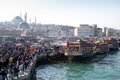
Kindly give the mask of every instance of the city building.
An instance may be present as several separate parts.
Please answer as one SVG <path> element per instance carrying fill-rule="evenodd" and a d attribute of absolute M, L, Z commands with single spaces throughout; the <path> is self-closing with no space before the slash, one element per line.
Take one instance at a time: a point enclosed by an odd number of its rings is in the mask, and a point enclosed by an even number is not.
<path fill-rule="evenodd" d="M 87 24 L 81 24 L 79 28 L 78 26 L 78 37 L 90 37 L 94 36 L 94 28 L 91 26 Z"/>
<path fill-rule="evenodd" d="M 97 37 L 100 38 L 102 37 L 102 28 L 97 28 Z"/>
<path fill-rule="evenodd" d="M 103 36 L 106 37 L 107 37 L 107 27 L 104 27 Z"/>
<path fill-rule="evenodd" d="M 81 24 L 80 27 L 76 28 L 75 31 L 75 37 L 77 35 L 79 37 L 98 37 L 98 38 L 102 37 L 102 28 L 98 28 L 96 24 L 92 25 L 85 24 Z"/>
<path fill-rule="evenodd" d="M 108 28 L 106 33 L 107 37 L 111 37 L 115 36 L 115 34 L 116 30 L 113 28 Z"/>
<path fill-rule="evenodd" d="M 110 28 L 104 27 L 104 29 L 103 33 L 102 33 L 102 29 L 97 27 L 97 24 L 90 25 L 88 24 L 82 24 L 78 27 L 70 26 L 66 25 L 62 25 L 48 24 L 37 24 L 36 17 L 35 18 L 35 22 L 33 23 L 31 23 L 31 19 L 30 18 L 30 23 L 31 24 L 27 23 L 27 11 L 24 16 L 24 19 L 21 18 L 21 16 L 17 16 L 10 22 L 4 21 L 6 22 L 0 22 L 0 35 L 9 36 L 13 35 L 14 36 L 32 36 L 36 37 L 34 36 L 46 37 L 61 38 L 66 37 L 64 38 L 78 37 L 76 38 L 85 37 L 98 37 L 98 38 L 102 37 L 102 34 L 106 37 L 107 35 L 107 37 L 118 36 L 119 38 L 120 34 L 120 30 L 116 30 L 112 28 Z"/>
<path fill-rule="evenodd" d="M 98 29 L 96 24 L 93 25 L 94 31 L 94 37 L 98 37 Z"/>
<path fill-rule="evenodd" d="M 120 36 L 120 29 L 117 29 L 115 33 L 115 35 L 118 39 Z"/>

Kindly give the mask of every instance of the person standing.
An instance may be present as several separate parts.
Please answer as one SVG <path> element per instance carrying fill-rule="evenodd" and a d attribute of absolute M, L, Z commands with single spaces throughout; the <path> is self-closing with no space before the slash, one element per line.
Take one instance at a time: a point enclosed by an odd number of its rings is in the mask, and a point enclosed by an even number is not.
<path fill-rule="evenodd" d="M 1 70 L 2 80 L 8 80 L 7 76 L 7 72 L 5 68 L 4 68 Z"/>
<path fill-rule="evenodd" d="M 0 68 L 0 80 L 2 80 L 2 72 Z"/>
<path fill-rule="evenodd" d="M 14 76 L 18 78 L 19 68 L 20 67 L 16 66 L 14 68 Z"/>
<path fill-rule="evenodd" d="M 9 74 L 9 79 L 12 80 L 13 80 L 14 76 L 14 70 L 11 68 L 10 67 Z"/>

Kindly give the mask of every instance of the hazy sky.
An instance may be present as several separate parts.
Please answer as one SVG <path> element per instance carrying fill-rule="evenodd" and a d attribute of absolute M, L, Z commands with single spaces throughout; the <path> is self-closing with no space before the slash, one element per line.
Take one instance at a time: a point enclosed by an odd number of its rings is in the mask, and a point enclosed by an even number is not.
<path fill-rule="evenodd" d="M 22 18 L 24 15 L 26 10 L 28 14 L 28 23 L 29 21 L 30 16 L 32 20 L 31 20 L 33 23 L 35 15 L 37 18 L 37 23 L 48 24 L 59 24 L 68 25 L 79 26 L 79 24 L 98 24 L 99 27 L 109 26 L 108 27 L 120 28 L 120 0 L 0 0 L 0 21 L 10 21 L 16 16 L 22 14 Z"/>

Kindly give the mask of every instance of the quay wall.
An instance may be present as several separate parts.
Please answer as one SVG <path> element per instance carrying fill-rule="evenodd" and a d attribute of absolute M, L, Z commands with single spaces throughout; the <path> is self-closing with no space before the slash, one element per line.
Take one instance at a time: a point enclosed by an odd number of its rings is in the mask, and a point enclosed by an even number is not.
<path fill-rule="evenodd" d="M 38 66 L 38 65 L 42 64 L 42 63 L 47 61 L 47 54 L 42 54 L 40 55 L 36 54 L 32 62 L 31 63 L 28 74 L 28 77 L 25 78 L 28 80 L 34 80 L 32 79 L 36 80 L 36 71 L 35 71 Z"/>

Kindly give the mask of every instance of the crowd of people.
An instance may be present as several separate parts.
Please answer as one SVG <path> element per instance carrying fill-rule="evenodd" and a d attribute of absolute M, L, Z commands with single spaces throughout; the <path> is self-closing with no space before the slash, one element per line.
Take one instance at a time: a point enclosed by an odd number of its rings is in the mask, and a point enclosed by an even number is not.
<path fill-rule="evenodd" d="M 30 65 L 30 63 L 33 58 L 35 54 L 36 49 L 35 51 L 35 49 L 31 49 L 30 44 L 31 46 L 31 42 L 24 40 L 15 40 L 17 41 L 6 42 L 5 41 L 3 45 L 3 41 L 1 44 L 0 42 L 0 80 L 12 80 L 16 77 L 17 78 L 19 77 L 18 73 L 21 71 L 25 72 L 26 70 Z"/>
<path fill-rule="evenodd" d="M 17 40 L 13 40 L 1 42 L 0 40 L 0 80 L 14 80 L 15 76 L 16 78 L 16 79 L 20 76 L 19 73 L 22 72 L 23 72 L 24 75 L 27 71 L 26 71 L 29 67 L 30 69 L 31 62 L 35 59 L 33 59 L 36 54 L 37 53 L 42 54 L 40 53 L 44 53 L 44 50 L 47 54 L 51 54 L 49 53 L 53 52 L 55 54 L 60 53 L 62 52 L 58 52 L 62 50 L 61 49 L 59 50 L 59 47 L 54 46 L 50 46 L 49 42 L 48 44 L 49 41 L 45 42 L 45 41 L 38 42 L 40 41 L 34 40 L 30 40 L 30 39 L 28 40 L 24 39 L 21 39 Z M 38 43 L 34 45 L 33 45 L 34 43 Z M 61 55 L 57 56 L 60 57 L 60 56 Z M 52 51 L 51 52 L 50 52 L 48 51 Z M 36 47 L 37 46 L 39 47 Z"/>

